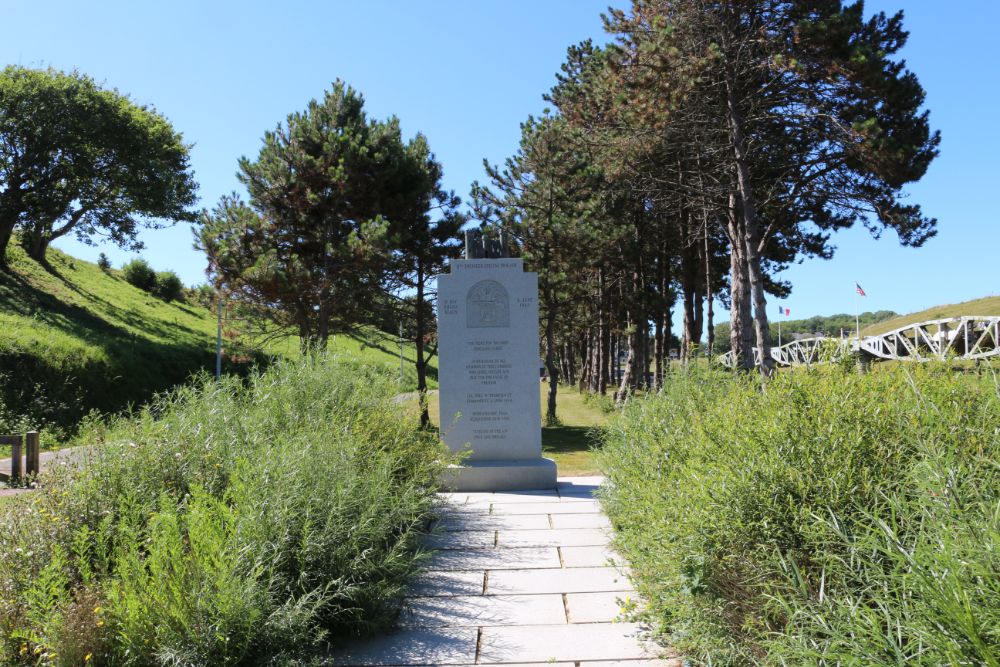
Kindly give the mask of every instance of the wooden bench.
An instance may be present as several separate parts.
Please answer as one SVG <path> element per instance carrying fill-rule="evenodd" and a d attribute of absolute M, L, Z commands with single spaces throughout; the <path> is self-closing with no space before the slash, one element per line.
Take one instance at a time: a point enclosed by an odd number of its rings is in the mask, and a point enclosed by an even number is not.
<path fill-rule="evenodd" d="M 19 481 L 23 475 L 28 477 L 37 476 L 40 471 L 40 445 L 39 432 L 31 431 L 21 435 L 0 435 L 0 446 L 11 446 L 11 468 L 10 475 L 0 471 L 0 481 Z M 22 466 L 22 451 L 24 455 L 24 466 Z"/>

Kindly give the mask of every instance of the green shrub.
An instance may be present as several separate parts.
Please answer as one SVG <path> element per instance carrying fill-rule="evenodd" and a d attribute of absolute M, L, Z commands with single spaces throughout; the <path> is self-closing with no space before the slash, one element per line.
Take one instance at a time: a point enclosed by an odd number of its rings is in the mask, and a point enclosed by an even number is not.
<path fill-rule="evenodd" d="M 191 288 L 191 297 L 195 303 L 207 309 L 214 311 L 214 307 L 217 294 L 215 289 L 210 284 L 200 284 Z"/>
<path fill-rule="evenodd" d="M 172 271 L 155 273 L 155 284 L 152 293 L 159 298 L 167 302 L 182 300 L 184 292 L 184 286 L 178 275 Z"/>
<path fill-rule="evenodd" d="M 601 462 L 610 482 L 605 503 L 617 531 L 617 539 L 651 605 L 650 617 L 664 638 L 687 654 L 694 664 L 867 665 L 1000 664 L 1000 523 L 1000 397 L 992 376 L 957 373 L 942 366 L 902 367 L 881 367 L 866 376 L 837 368 L 780 373 L 762 393 L 754 380 L 705 371 L 673 375 L 662 395 L 635 401 L 605 431 Z"/>
<path fill-rule="evenodd" d="M 105 272 L 110 272 L 112 265 L 111 261 L 105 253 L 101 252 L 98 257 L 97 264 L 100 269 Z"/>
<path fill-rule="evenodd" d="M 138 288 L 151 293 L 156 288 L 157 276 L 155 272 L 146 261 L 140 258 L 136 258 L 122 266 L 122 275 L 128 283 Z"/>
<path fill-rule="evenodd" d="M 433 481 L 443 452 L 432 437 L 413 428 L 392 400 L 394 379 L 370 368 L 319 355 L 282 363 L 246 379 L 225 378 L 219 384 L 207 378 L 161 398 L 139 413 L 105 426 L 94 422 L 85 437 L 95 445 L 82 469 L 59 472 L 32 499 L 18 499 L 0 519 L 0 664 L 35 664 L 41 655 L 54 664 L 75 664 L 81 653 L 109 664 L 136 665 L 190 664 L 255 664 L 382 628 L 394 618 L 400 593 L 419 560 L 418 537 L 431 511 Z"/>

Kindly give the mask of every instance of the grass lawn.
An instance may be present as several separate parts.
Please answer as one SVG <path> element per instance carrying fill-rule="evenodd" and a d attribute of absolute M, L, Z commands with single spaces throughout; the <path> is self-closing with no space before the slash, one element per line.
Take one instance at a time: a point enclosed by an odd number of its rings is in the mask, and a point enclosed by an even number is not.
<path fill-rule="evenodd" d="M 989 316 L 1000 315 L 1000 296 L 992 296 L 956 304 L 950 304 L 935 306 L 926 310 L 886 320 L 862 329 L 862 335 L 869 336 L 882 334 L 908 325 L 926 321 L 964 316 Z"/>
<path fill-rule="evenodd" d="M 214 370 L 217 317 L 210 310 L 195 303 L 166 303 L 127 283 L 117 270 L 103 271 L 96 265 L 50 248 L 47 268 L 28 258 L 15 242 L 8 251 L 11 273 L 0 273 L 0 377 L 7 381 L 0 383 L 0 433 L 42 429 L 46 447 L 70 434 L 76 422 L 92 408 L 106 413 L 146 402 L 152 394 L 185 382 L 193 372 Z M 366 326 L 354 336 L 338 335 L 330 343 L 330 348 L 344 356 L 399 372 L 399 346 L 395 337 Z M 271 341 L 258 357 L 298 354 L 298 338 L 293 336 Z M 404 379 L 401 390 L 412 390 L 416 385 L 413 345 L 404 346 Z M 246 353 L 227 338 L 226 352 Z M 429 385 L 436 386 L 436 366 L 429 370 Z M 224 373 L 235 367 L 226 361 Z M 230 323 L 226 329 L 238 328 L 237 323 Z"/>
<path fill-rule="evenodd" d="M 557 401 L 557 414 L 561 423 L 556 426 L 547 426 L 542 428 L 543 455 L 557 462 L 559 476 L 583 476 L 600 474 L 591 449 L 591 434 L 594 427 L 601 425 L 607 420 L 608 415 L 595 404 L 585 402 L 584 397 L 577 389 L 560 385 Z M 436 393 L 429 397 L 430 417 L 433 425 L 438 428 L 439 401 Z M 545 412 L 545 404 L 548 387 L 547 383 L 541 383 L 539 391 L 543 417 Z M 410 403 L 415 406 L 415 401 Z"/>

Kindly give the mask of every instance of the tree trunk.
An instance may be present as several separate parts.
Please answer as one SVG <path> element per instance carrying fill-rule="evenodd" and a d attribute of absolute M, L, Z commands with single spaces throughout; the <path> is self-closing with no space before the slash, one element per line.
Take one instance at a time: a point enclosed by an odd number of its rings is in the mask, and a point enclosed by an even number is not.
<path fill-rule="evenodd" d="M 44 236 L 34 235 L 26 238 L 24 249 L 32 259 L 41 264 L 45 264 L 45 254 L 48 250 L 52 239 Z"/>
<path fill-rule="evenodd" d="M 566 380 L 569 385 L 575 386 L 576 382 L 575 350 L 571 343 L 567 340 L 565 341 L 563 346 L 566 359 L 567 371 Z"/>
<path fill-rule="evenodd" d="M 749 287 L 746 275 L 746 266 L 742 245 L 739 241 L 742 237 L 741 223 L 737 209 L 737 198 L 735 192 L 731 192 L 729 198 L 729 206 L 727 218 L 727 230 L 730 240 L 730 252 L 731 264 L 730 271 L 731 291 L 730 348 L 736 359 L 736 369 L 750 371 L 754 366 L 751 332 Z"/>
<path fill-rule="evenodd" d="M 299 307 L 296 317 L 298 324 L 300 343 L 300 351 L 304 354 L 311 352 L 315 347 L 315 340 L 311 324 L 308 317 L 308 313 Z"/>
<path fill-rule="evenodd" d="M 691 350 L 693 343 L 692 339 L 695 328 L 695 291 L 686 283 L 682 286 L 683 300 L 683 324 L 680 357 L 681 362 L 686 365 L 689 362 Z"/>
<path fill-rule="evenodd" d="M 599 370 L 597 391 L 602 395 L 606 395 L 608 380 L 608 368 L 610 336 L 610 325 L 607 306 L 604 271 L 602 267 L 598 272 L 598 290 L 597 301 L 599 310 L 598 315 L 599 343 L 598 366 Z"/>
<path fill-rule="evenodd" d="M 651 386 L 650 377 L 651 356 L 650 341 L 651 339 L 649 329 L 648 317 L 644 317 L 641 323 L 640 329 L 641 333 L 641 346 L 642 354 L 640 370 L 640 386 L 645 390 L 649 390 Z"/>
<path fill-rule="evenodd" d="M 601 330 L 600 326 L 593 326 L 588 330 L 590 337 L 590 391 L 596 394 L 598 389 L 601 385 Z"/>
<path fill-rule="evenodd" d="M 25 233 L 22 237 L 22 244 L 28 256 L 41 264 L 46 265 L 46 253 L 52 238 L 40 233 Z"/>
<path fill-rule="evenodd" d="M 14 226 L 13 221 L 9 224 L 2 220 L 0 220 L 0 269 L 5 271 L 9 268 L 6 257 L 6 251 L 12 237 Z"/>
<path fill-rule="evenodd" d="M 329 334 L 330 308 L 328 296 L 324 294 L 319 305 L 318 314 L 316 343 L 318 350 L 326 350 Z"/>
<path fill-rule="evenodd" d="M 546 346 L 545 363 L 549 378 L 549 386 L 547 399 L 546 424 L 553 425 L 557 423 L 557 397 L 559 378 L 559 369 L 555 361 L 555 351 L 556 339 L 555 335 L 557 308 L 546 270 L 546 277 L 543 284 L 543 297 L 545 301 L 546 311 L 545 336 Z"/>
<path fill-rule="evenodd" d="M 753 189 L 748 162 L 745 152 L 745 141 L 742 116 L 738 106 L 734 82 L 731 73 L 727 73 L 727 98 L 731 135 L 744 230 L 741 241 L 744 248 L 748 275 L 753 303 L 753 314 L 759 357 L 758 362 L 761 374 L 766 380 L 773 372 L 774 363 L 770 353 L 771 349 L 759 249 L 760 236 Z"/>
<path fill-rule="evenodd" d="M 715 332 L 714 331 L 714 313 L 713 294 L 711 270 L 711 258 L 709 241 L 708 220 L 707 211 L 705 217 L 705 275 L 706 317 L 707 355 L 710 360 L 714 353 Z"/>
<path fill-rule="evenodd" d="M 664 342 L 663 329 L 663 318 L 657 314 L 654 324 L 654 365 L 653 388 L 657 391 L 662 388 L 664 355 L 663 346 Z"/>
<path fill-rule="evenodd" d="M 427 429 L 430 424 L 427 396 L 426 371 L 427 364 L 424 354 L 426 328 L 425 315 L 425 277 L 422 263 L 418 258 L 416 279 L 415 320 L 416 329 L 415 336 L 415 365 L 417 377 L 417 387 L 421 429 Z"/>
<path fill-rule="evenodd" d="M 703 332 L 704 314 L 704 299 L 699 291 L 696 289 L 693 295 L 694 305 L 694 327 L 692 335 L 692 341 L 695 346 L 700 349 L 701 337 Z"/>
<path fill-rule="evenodd" d="M 692 347 L 699 342 L 697 305 L 698 295 L 698 257 L 700 253 L 694 242 L 694 235 L 690 233 L 690 221 L 689 212 L 685 211 L 681 227 L 681 245 L 682 243 L 680 273 L 681 289 L 683 297 L 683 324 L 680 356 L 682 363 L 687 364 L 690 360 Z"/>
<path fill-rule="evenodd" d="M 636 369 L 639 353 L 638 326 L 632 327 L 628 337 L 629 346 L 626 363 L 622 373 L 619 388 L 614 397 L 615 403 L 620 405 L 630 396 L 634 389 L 636 382 Z"/>

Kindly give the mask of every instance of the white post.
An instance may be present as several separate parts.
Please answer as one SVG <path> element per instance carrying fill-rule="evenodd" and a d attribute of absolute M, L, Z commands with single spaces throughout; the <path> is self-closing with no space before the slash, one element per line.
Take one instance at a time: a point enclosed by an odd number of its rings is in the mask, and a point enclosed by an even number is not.
<path fill-rule="evenodd" d="M 781 319 L 779 314 L 778 323 L 778 347 L 782 347 L 781 323 Z"/>

